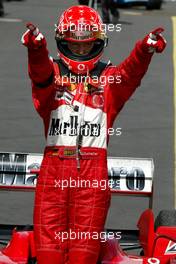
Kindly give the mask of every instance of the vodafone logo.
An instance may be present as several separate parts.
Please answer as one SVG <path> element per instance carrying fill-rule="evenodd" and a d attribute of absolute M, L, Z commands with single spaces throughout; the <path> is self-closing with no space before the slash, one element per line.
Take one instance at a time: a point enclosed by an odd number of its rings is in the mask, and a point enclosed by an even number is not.
<path fill-rule="evenodd" d="M 176 254 L 176 243 L 172 242 L 174 241 L 169 241 L 168 245 L 165 252 L 165 255 L 172 254 Z"/>
<path fill-rule="evenodd" d="M 85 70 L 86 66 L 83 64 L 78 64 L 78 70 L 82 71 Z"/>

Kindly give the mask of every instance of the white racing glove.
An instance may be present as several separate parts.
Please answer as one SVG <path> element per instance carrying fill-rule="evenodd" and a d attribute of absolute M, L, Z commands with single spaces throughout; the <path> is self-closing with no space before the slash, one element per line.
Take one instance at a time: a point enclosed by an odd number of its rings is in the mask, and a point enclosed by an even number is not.
<path fill-rule="evenodd" d="M 30 22 L 26 24 L 26 26 L 28 29 L 23 35 L 21 39 L 22 44 L 28 48 L 29 49 L 35 49 L 35 50 L 43 46 L 47 47 L 46 46 L 46 40 L 45 38 L 36 26 L 35 26 Z"/>

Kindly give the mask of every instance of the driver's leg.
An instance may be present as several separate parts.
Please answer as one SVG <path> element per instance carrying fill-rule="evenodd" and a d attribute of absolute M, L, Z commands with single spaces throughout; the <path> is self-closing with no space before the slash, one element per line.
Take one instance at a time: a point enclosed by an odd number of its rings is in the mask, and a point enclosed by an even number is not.
<path fill-rule="evenodd" d="M 61 189 L 61 186 L 59 186 L 59 180 L 64 179 L 65 175 L 67 175 L 68 171 L 66 172 L 64 168 L 64 160 L 60 161 L 58 157 L 52 156 L 45 156 L 44 160 L 42 164 L 39 177 L 37 183 L 35 200 L 34 217 L 34 233 L 35 239 L 37 260 L 37 264 L 66 264 L 68 255 L 67 253 L 68 249 L 67 228 L 68 224 L 67 217 L 68 205 L 67 201 L 68 195 L 68 188 Z"/>
<path fill-rule="evenodd" d="M 75 169 L 75 175 L 72 175 L 72 177 L 87 181 L 85 187 L 72 188 L 70 191 L 69 212 L 69 231 L 73 234 L 72 239 L 70 235 L 69 254 L 69 264 L 97 264 L 98 259 L 100 250 L 101 238 L 104 233 L 104 226 L 109 206 L 110 200 L 110 191 L 108 186 L 107 177 L 107 172 L 106 161 L 93 159 L 91 160 L 81 160 L 81 168 L 78 173 Z M 98 185 L 93 185 L 93 183 L 98 183 Z M 103 184 L 101 189 L 101 180 Z"/>

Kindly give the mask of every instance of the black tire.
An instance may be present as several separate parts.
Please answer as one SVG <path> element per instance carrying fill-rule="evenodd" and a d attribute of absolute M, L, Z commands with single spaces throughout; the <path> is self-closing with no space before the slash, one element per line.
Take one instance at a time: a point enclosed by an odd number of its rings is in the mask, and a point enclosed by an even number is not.
<path fill-rule="evenodd" d="M 37 264 L 36 259 L 37 258 L 31 258 L 28 260 L 28 264 Z"/>
<path fill-rule="evenodd" d="M 149 1 L 146 6 L 146 9 L 150 10 L 155 9 L 161 9 L 162 4 L 162 0 L 149 0 Z"/>
<path fill-rule="evenodd" d="M 155 220 L 155 232 L 159 226 L 176 226 L 176 210 L 162 210 L 162 212 L 161 210 Z"/>

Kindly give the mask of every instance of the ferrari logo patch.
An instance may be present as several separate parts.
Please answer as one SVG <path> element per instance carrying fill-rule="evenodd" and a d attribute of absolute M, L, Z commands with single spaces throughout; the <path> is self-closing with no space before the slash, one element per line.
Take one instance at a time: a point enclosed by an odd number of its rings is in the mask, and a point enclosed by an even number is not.
<path fill-rule="evenodd" d="M 68 90 L 73 91 L 77 88 L 77 85 L 73 83 L 71 83 L 69 87 L 68 85 Z"/>
<path fill-rule="evenodd" d="M 169 241 L 168 245 L 165 252 L 165 255 L 170 254 L 176 254 L 176 243 L 175 243 L 171 241 Z"/>

